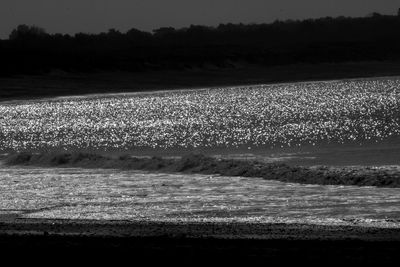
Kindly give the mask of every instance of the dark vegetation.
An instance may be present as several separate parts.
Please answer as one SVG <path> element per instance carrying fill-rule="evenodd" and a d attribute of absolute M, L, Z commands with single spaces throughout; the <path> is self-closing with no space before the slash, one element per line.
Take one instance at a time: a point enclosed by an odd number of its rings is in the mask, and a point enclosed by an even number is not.
<path fill-rule="evenodd" d="M 41 154 L 21 153 L 12 155 L 5 159 L 6 164 L 11 165 L 25 165 L 44 166 L 67 167 L 102 168 L 109 168 L 128 169 L 152 171 L 215 174 L 225 176 L 259 177 L 264 179 L 285 182 L 307 184 L 334 185 L 348 185 L 367 186 L 390 187 L 400 187 L 400 180 L 398 177 L 381 172 L 375 172 L 367 174 L 350 171 L 332 171 L 325 167 L 314 169 L 297 166 L 289 166 L 285 164 L 267 163 L 255 161 L 251 161 L 228 159 L 222 159 L 196 154 L 192 154 L 184 156 L 178 159 L 173 159 L 157 157 L 134 157 L 127 155 L 116 157 L 109 157 L 98 154 L 83 153 L 77 152 L 75 153 L 55 153 Z"/>
<path fill-rule="evenodd" d="M 106 33 L 94 34 L 78 33 L 73 36 L 60 34 L 47 34 L 44 29 L 35 26 L 19 25 L 10 35 L 8 40 L 0 40 L 0 75 L 29 74 L 42 74 L 54 70 L 61 70 L 69 72 L 118 71 L 133 71 L 204 68 L 211 66 L 222 68 L 233 68 L 238 64 L 247 63 L 271 66 L 304 63 L 328 63 L 370 61 L 400 61 L 400 16 L 391 16 L 374 13 L 368 17 L 352 18 L 347 17 L 311 19 L 300 21 L 276 21 L 270 24 L 221 24 L 215 27 L 193 25 L 187 28 L 177 29 L 167 27 L 156 29 L 151 33 L 132 29 L 125 33 L 112 29 Z"/>

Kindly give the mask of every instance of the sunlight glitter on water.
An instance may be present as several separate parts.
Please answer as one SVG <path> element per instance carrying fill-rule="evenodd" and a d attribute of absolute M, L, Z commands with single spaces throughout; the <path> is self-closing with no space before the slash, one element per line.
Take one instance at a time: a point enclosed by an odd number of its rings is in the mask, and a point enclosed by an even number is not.
<path fill-rule="evenodd" d="M 120 149 L 149 148 L 248 147 L 292 147 L 325 143 L 362 143 L 380 141 L 386 138 L 400 135 L 400 81 L 397 77 L 387 79 L 297 83 L 230 87 L 185 91 L 160 92 L 149 94 L 88 96 L 0 104 L 0 150 L 19 150 L 62 148 L 70 148 Z"/>
<path fill-rule="evenodd" d="M 364 187 L 305 185 L 284 183 L 256 178 L 228 177 L 197 175 L 151 173 L 136 171 L 106 170 L 102 169 L 23 168 L 0 168 L 0 211 L 5 214 L 12 214 L 27 218 L 99 219 L 116 220 L 186 221 L 241 221 L 262 223 L 272 222 L 351 225 L 382 227 L 400 227 L 400 189 Z"/>

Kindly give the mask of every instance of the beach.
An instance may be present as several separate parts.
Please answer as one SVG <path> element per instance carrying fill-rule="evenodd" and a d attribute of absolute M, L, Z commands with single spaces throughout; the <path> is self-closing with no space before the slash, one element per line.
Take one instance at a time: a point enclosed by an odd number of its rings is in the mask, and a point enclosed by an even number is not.
<path fill-rule="evenodd" d="M 399 102 L 397 77 L 378 78 L 204 88 L 196 90 L 164 91 L 109 95 L 98 94 L 82 96 L 34 99 L 9 99 L 0 105 L 1 125 L 0 143 L 1 147 L 0 185 L 1 195 L 0 223 L 1 247 L 5 249 L 42 250 L 65 252 L 72 250 L 99 250 L 122 253 L 135 250 L 137 257 L 155 255 L 174 258 L 191 255 L 202 258 L 212 254 L 221 258 L 234 255 L 246 258 L 254 257 L 276 261 L 293 260 L 301 261 L 330 259 L 334 262 L 388 262 L 395 259 L 399 244 L 399 140 Z"/>

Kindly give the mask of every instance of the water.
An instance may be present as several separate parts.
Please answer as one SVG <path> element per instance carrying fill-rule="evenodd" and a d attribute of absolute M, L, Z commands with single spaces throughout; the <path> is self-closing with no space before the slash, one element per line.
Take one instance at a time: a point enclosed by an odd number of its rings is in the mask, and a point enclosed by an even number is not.
<path fill-rule="evenodd" d="M 2 167 L 0 171 L 0 216 L 11 215 L 24 218 L 94 219 L 121 220 L 182 221 L 219 221 L 274 222 L 373 226 L 378 227 L 400 227 L 400 189 L 365 187 L 305 185 L 284 183 L 256 178 L 229 177 L 198 175 L 150 173 L 137 171 L 67 168 L 24 168 L 16 167 L 8 168 Z"/>
<path fill-rule="evenodd" d="M 400 78 L 383 78 L 363 80 L 297 83 L 197 90 L 126 95 L 69 97 L 39 101 L 17 101 L 0 104 L 0 153 L 27 150 L 93 149 L 125 151 L 152 150 L 159 153 L 176 149 L 201 149 L 206 152 L 218 148 L 218 153 L 229 154 L 233 157 L 260 157 L 265 160 L 283 160 L 292 164 L 313 165 L 317 164 L 340 165 L 400 165 Z M 341 186 L 326 186 L 289 184 L 253 178 L 174 174 L 162 174 L 120 170 L 43 168 L 12 168 L 0 166 L 0 219 L 11 215 L 24 218 L 52 218 L 85 219 L 186 221 L 229 221 L 307 223 L 394 227 L 400 227 L 400 189 Z"/>
<path fill-rule="evenodd" d="M 0 104 L 0 151 L 63 149 L 108 149 L 122 150 L 149 149 L 246 148 L 279 148 L 311 146 L 317 146 L 325 144 L 362 144 L 379 142 L 386 139 L 400 136 L 400 79 L 396 78 L 362 80 L 297 83 L 230 87 L 196 90 L 163 92 L 127 95 L 109 95 L 48 99 L 41 101 L 26 101 Z"/>

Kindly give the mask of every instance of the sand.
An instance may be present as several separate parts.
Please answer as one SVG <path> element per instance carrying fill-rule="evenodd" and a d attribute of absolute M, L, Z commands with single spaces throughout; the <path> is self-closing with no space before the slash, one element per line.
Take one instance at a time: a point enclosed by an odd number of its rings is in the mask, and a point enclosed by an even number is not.
<path fill-rule="evenodd" d="M 215 223 L 211 224 L 197 223 L 193 224 L 159 223 L 144 222 L 140 223 L 134 223 L 127 221 L 81 221 L 59 220 L 14 220 L 10 218 L 0 218 L 0 247 L 3 251 L 17 251 L 21 254 L 32 255 L 39 255 L 44 252 L 49 256 L 58 256 L 69 257 L 79 255 L 88 260 L 108 260 L 117 261 L 128 260 L 166 263 L 166 261 L 178 262 L 187 261 L 195 262 L 210 261 L 256 261 L 272 263 L 292 263 L 355 264 L 377 263 L 386 264 L 399 260 L 400 236 L 400 229 L 380 229 L 356 227 L 304 225 L 270 224 L 233 224 Z"/>

